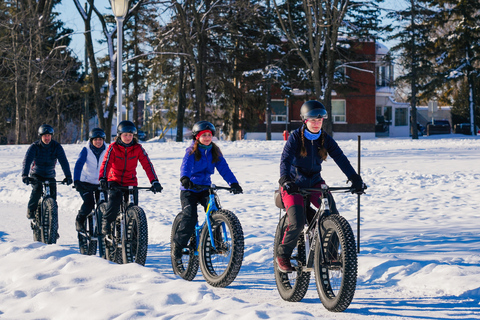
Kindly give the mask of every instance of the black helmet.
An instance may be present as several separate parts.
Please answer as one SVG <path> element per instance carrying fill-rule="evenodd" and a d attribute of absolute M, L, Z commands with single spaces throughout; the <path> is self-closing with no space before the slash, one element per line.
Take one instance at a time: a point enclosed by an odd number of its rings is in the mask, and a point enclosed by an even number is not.
<path fill-rule="evenodd" d="M 328 116 L 326 109 L 323 104 L 315 100 L 311 100 L 306 102 L 301 106 L 300 113 L 302 120 L 313 119 L 318 118 L 322 118 L 326 119 Z"/>
<path fill-rule="evenodd" d="M 126 120 L 120 122 L 117 128 L 117 134 L 118 136 L 122 134 L 123 133 L 130 133 L 137 134 L 137 129 L 135 126 L 133 122 Z"/>
<path fill-rule="evenodd" d="M 47 124 L 44 124 L 40 126 L 38 130 L 38 135 L 41 136 L 45 134 L 49 134 L 52 135 L 54 134 L 54 130 L 53 127 Z"/>
<path fill-rule="evenodd" d="M 215 126 L 211 123 L 207 121 L 200 121 L 196 123 L 195 123 L 192 129 L 192 136 L 195 141 L 197 135 L 201 132 L 205 130 L 207 130 L 211 131 L 213 136 L 215 135 L 216 129 L 215 131 Z"/>
<path fill-rule="evenodd" d="M 105 131 L 100 128 L 93 128 L 89 133 L 89 139 L 92 140 L 96 138 L 102 138 L 104 141 L 106 137 Z"/>

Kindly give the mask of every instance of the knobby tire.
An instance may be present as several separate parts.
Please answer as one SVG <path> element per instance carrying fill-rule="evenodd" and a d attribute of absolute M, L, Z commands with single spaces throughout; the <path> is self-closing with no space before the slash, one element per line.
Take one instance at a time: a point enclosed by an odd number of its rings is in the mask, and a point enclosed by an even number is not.
<path fill-rule="evenodd" d="M 305 272 L 302 268 L 306 266 L 306 261 L 305 242 L 303 232 L 301 233 L 297 242 L 297 245 L 292 254 L 291 259 L 292 266 L 295 268 L 295 271 L 288 273 L 281 272 L 278 268 L 276 261 L 277 255 L 277 247 L 281 244 L 287 225 L 287 215 L 284 215 L 280 220 L 275 234 L 273 255 L 274 257 L 274 267 L 275 279 L 278 291 L 283 300 L 291 302 L 297 302 L 301 301 L 307 292 L 310 280 L 310 272 Z"/>
<path fill-rule="evenodd" d="M 182 212 L 180 212 L 175 218 L 172 226 L 170 242 L 171 244 L 171 262 L 174 273 L 178 275 L 182 278 L 188 281 L 192 281 L 195 277 L 198 271 L 199 266 L 199 262 L 198 255 L 194 255 L 197 247 L 196 235 L 193 233 L 190 238 L 186 248 L 183 251 L 182 259 L 182 263 L 178 265 L 175 261 L 174 254 L 175 245 L 174 241 L 174 237 L 178 229 L 180 223 L 182 219 Z"/>
<path fill-rule="evenodd" d="M 123 241 L 123 263 L 136 263 L 144 266 L 146 262 L 148 246 L 148 228 L 146 215 L 142 208 L 135 205 L 128 207 L 126 213 L 126 224 L 125 241 Z"/>
<path fill-rule="evenodd" d="M 47 197 L 43 199 L 42 204 L 41 224 L 40 229 L 41 237 L 41 241 L 47 244 L 55 244 L 57 239 L 58 223 L 58 207 L 56 201 L 51 197 Z"/>
<path fill-rule="evenodd" d="M 225 287 L 234 281 L 242 265 L 244 250 L 244 236 L 241 224 L 237 217 L 232 212 L 222 209 L 211 213 L 211 217 L 212 231 L 215 243 L 216 250 L 213 249 L 212 240 L 210 237 L 207 224 L 205 224 L 200 237 L 200 268 L 205 279 L 211 286 L 218 287 Z M 226 228 L 226 238 L 223 230 L 223 224 Z"/>
<path fill-rule="evenodd" d="M 337 214 L 333 214 L 325 218 L 321 221 L 322 236 L 322 242 L 326 261 L 325 265 L 321 265 L 320 248 L 318 244 L 315 249 L 315 262 L 314 266 L 316 285 L 318 294 L 322 303 L 327 310 L 334 312 L 341 312 L 348 308 L 353 298 L 356 289 L 357 273 L 357 256 L 355 238 L 349 223 L 345 218 Z"/>

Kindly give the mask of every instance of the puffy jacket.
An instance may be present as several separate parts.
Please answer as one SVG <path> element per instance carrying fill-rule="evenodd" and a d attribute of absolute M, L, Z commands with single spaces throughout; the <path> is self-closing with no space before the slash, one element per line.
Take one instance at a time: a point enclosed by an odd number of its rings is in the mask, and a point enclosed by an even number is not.
<path fill-rule="evenodd" d="M 191 146 L 186 149 L 186 153 L 182 161 L 180 177 L 188 177 L 194 184 L 201 185 L 211 185 L 211 176 L 216 168 L 225 181 L 230 185 L 233 183 L 239 183 L 230 169 L 224 157 L 222 155 L 216 163 L 212 163 L 212 156 L 211 149 L 204 150 L 200 149 L 202 157 L 199 161 L 195 161 L 195 154 L 192 153 L 194 141 Z M 180 190 L 186 190 L 182 185 Z M 196 190 L 191 190 L 194 191 L 200 191 Z"/>
<path fill-rule="evenodd" d="M 28 149 L 23 162 L 22 176 L 28 176 L 29 174 L 34 174 L 46 178 L 55 178 L 56 174 L 55 167 L 58 159 L 64 173 L 65 177 L 70 178 L 72 177 L 68 161 L 63 148 L 59 143 L 53 140 L 47 145 L 40 140 L 33 143 Z"/>
<path fill-rule="evenodd" d="M 304 141 L 307 152 L 307 157 L 301 157 L 300 154 L 302 144 L 301 133 L 302 127 L 293 131 L 286 142 L 281 158 L 280 167 L 280 181 L 293 181 L 300 187 L 312 187 L 323 180 L 320 173 L 322 169 L 321 165 L 323 161 L 318 154 L 318 150 L 321 146 L 320 138 L 312 141 L 305 138 Z M 324 147 L 327 151 L 328 155 L 332 158 L 346 176 L 350 180 L 356 173 L 349 161 L 333 138 L 325 133 Z"/>
<path fill-rule="evenodd" d="M 82 150 L 79 155 L 74 168 L 74 181 L 80 180 L 78 181 L 86 182 L 91 184 L 98 185 L 99 183 L 99 177 L 100 169 L 104 156 L 106 153 L 108 145 L 104 142 L 102 151 L 99 150 L 100 153 L 98 157 L 93 151 L 92 147 L 94 148 L 90 142 L 87 142 L 87 144 Z"/>
<path fill-rule="evenodd" d="M 137 163 L 140 162 L 148 177 L 151 182 L 158 179 L 153 166 L 146 152 L 141 145 L 137 143 L 127 146 L 121 143 L 115 142 L 110 144 L 104 158 L 100 169 L 99 178 L 107 179 L 107 181 L 113 181 L 118 183 L 122 186 L 137 186 L 138 184 L 136 174 Z"/>

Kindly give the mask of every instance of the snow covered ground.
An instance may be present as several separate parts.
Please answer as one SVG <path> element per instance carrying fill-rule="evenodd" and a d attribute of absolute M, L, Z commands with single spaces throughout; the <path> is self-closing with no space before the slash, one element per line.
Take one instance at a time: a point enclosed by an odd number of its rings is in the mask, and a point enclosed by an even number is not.
<path fill-rule="evenodd" d="M 60 238 L 55 246 L 32 242 L 32 234 L 26 216 L 26 207 L 31 188 L 21 183 L 21 164 L 28 146 L 0 146 L 0 309 L 0 319 L 268 319 L 480 319 L 480 138 L 460 135 L 438 135 L 418 139 L 379 139 L 362 141 L 362 175 L 369 188 L 361 200 L 361 248 L 357 289 L 353 302 L 344 313 L 329 313 L 319 301 L 313 278 L 307 296 L 299 303 L 284 302 L 280 297 L 275 286 L 272 259 L 272 244 L 279 213 L 273 202 L 273 193 L 279 177 L 279 161 L 284 141 L 256 141 L 218 142 L 245 192 L 239 196 L 219 191 L 223 207 L 236 213 L 242 224 L 245 235 L 245 257 L 238 277 L 228 288 L 211 288 L 203 279 L 200 272 L 191 283 L 173 275 L 169 255 L 169 242 L 171 223 L 180 209 L 179 196 L 179 168 L 187 143 L 144 143 L 165 189 L 160 195 L 140 191 L 140 204 L 147 213 L 149 228 L 149 246 L 146 266 L 113 264 L 98 257 L 80 255 L 73 222 L 82 200 L 71 187 L 58 185 Z M 340 212 L 350 221 L 356 233 L 356 196 L 348 194 L 335 196 Z M 330 158 L 324 166 L 323 176 L 331 186 L 345 186 L 345 177 Z M 357 169 L 357 141 L 337 141 Z M 82 145 L 65 145 L 65 149 L 72 169 Z M 139 166 L 139 175 L 142 186 L 149 184 L 145 174 Z M 224 182 L 216 173 L 213 180 L 220 185 Z M 57 177 L 63 179 L 61 169 L 57 165 Z"/>

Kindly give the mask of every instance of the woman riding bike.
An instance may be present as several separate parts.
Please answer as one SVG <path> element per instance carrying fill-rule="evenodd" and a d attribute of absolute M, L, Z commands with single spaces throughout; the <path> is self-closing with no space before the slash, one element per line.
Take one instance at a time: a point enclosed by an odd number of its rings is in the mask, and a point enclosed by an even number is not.
<path fill-rule="evenodd" d="M 117 128 L 117 138 L 109 146 L 100 169 L 99 182 L 102 189 L 107 189 L 108 186 L 120 186 L 125 187 L 138 185 L 136 174 L 137 163 L 140 162 L 148 177 L 155 192 L 159 192 L 163 189 L 159 182 L 152 163 L 149 158 L 148 155 L 135 136 L 137 134 L 137 130 L 133 122 L 129 121 L 121 121 Z M 110 228 L 111 224 L 116 218 L 119 212 L 122 198 L 122 196 L 128 196 L 128 190 L 116 189 L 109 189 L 107 208 L 102 220 L 102 235 L 110 234 Z M 138 204 L 138 194 L 135 192 L 135 204 Z"/>
<path fill-rule="evenodd" d="M 182 253 L 183 248 L 187 247 L 188 242 L 191 236 L 195 231 L 195 227 L 198 218 L 197 207 L 199 203 L 206 209 L 207 204 L 209 200 L 209 193 L 208 188 L 199 189 L 195 186 L 202 185 L 211 185 L 211 176 L 216 168 L 219 173 L 230 186 L 234 194 L 238 194 L 243 192 L 236 178 L 230 169 L 218 146 L 211 141 L 216 131 L 214 125 L 207 121 L 199 121 L 193 125 L 192 132 L 193 142 L 191 146 L 186 149 L 186 153 L 183 159 L 181 167 L 181 190 L 180 197 L 182 208 L 182 219 L 176 232 L 173 237 L 173 245 L 172 252 L 174 261 L 181 263 Z"/>
<path fill-rule="evenodd" d="M 303 208 L 304 204 L 302 195 L 298 194 L 299 188 L 318 188 L 325 182 L 321 176 L 322 162 L 326 161 L 328 154 L 352 183 L 355 192 L 361 192 L 365 189 L 362 179 L 356 172 L 343 152 L 333 138 L 321 130 L 323 119 L 327 118 L 327 112 L 322 103 L 312 100 L 304 103 L 300 110 L 303 123 L 302 127 L 293 131 L 285 144 L 280 163 L 280 177 L 279 181 L 282 199 L 286 209 L 288 224 L 281 243 L 278 247 L 276 263 L 278 268 L 281 272 L 292 272 L 293 270 L 290 260 L 291 254 L 297 243 L 298 238 L 305 224 L 306 219 Z M 311 203 L 318 208 L 320 204 L 320 193 L 311 195 Z M 329 198 L 332 213 L 338 213 L 333 198 L 330 193 Z"/>
<path fill-rule="evenodd" d="M 103 160 L 108 145 L 105 143 L 106 133 L 100 128 L 94 128 L 89 133 L 89 140 L 80 153 L 75 165 L 74 172 L 74 185 L 82 198 L 83 202 L 76 218 L 76 230 L 79 232 L 85 232 L 85 220 L 88 214 L 94 209 L 95 203 L 95 197 L 98 201 L 100 191 L 98 190 L 99 184 L 99 178 L 100 166 Z"/>

